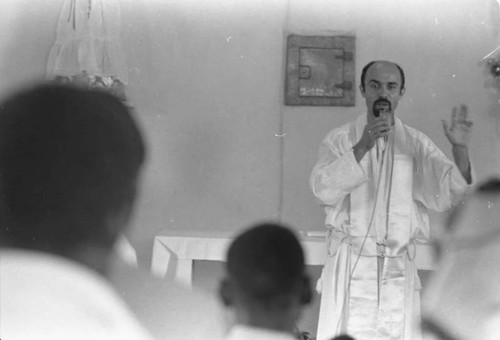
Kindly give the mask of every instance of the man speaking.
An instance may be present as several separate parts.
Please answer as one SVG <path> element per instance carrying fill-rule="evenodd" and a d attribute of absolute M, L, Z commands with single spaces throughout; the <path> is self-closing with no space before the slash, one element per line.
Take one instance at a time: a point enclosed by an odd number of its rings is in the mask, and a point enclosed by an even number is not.
<path fill-rule="evenodd" d="M 310 183 L 313 193 L 325 209 L 328 253 L 320 283 L 322 294 L 317 339 L 324 340 L 344 332 L 358 339 L 416 339 L 420 336 L 415 326 L 420 316 L 419 280 L 415 263 L 416 239 L 428 234 L 429 226 L 428 209 L 444 211 L 460 201 L 472 180 L 467 146 L 469 141 L 472 122 L 467 120 L 466 106 L 453 110 L 451 124 L 443 121 L 445 133 L 452 146 L 455 163 L 449 160 L 425 134 L 404 124 L 395 115 L 398 103 L 405 93 L 405 74 L 400 66 L 390 61 L 372 61 L 362 69 L 360 90 L 368 110 L 353 122 L 332 130 L 325 138 L 320 148 L 318 161 L 311 174 Z"/>

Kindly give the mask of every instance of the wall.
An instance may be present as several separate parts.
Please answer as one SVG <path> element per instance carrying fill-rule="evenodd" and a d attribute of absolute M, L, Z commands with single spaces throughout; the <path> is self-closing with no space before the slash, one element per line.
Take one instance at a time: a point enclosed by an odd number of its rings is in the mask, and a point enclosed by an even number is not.
<path fill-rule="evenodd" d="M 358 91 L 355 107 L 291 107 L 282 105 L 286 33 L 316 33 L 347 32 L 356 34 L 356 70 L 372 59 L 390 59 L 401 63 L 407 75 L 407 91 L 398 108 L 398 115 L 408 124 L 424 131 L 450 156 L 450 149 L 442 132 L 440 120 L 448 118 L 453 105 L 466 103 L 476 126 L 470 150 L 479 180 L 499 172 L 498 121 L 491 115 L 499 111 L 495 95 L 483 87 L 484 77 L 478 62 L 499 43 L 499 24 L 498 3 L 493 0 L 397 0 L 364 1 L 360 0 L 217 0 L 207 1 L 183 0 L 121 0 L 124 46 L 130 71 L 128 93 L 146 137 L 149 149 L 149 159 L 144 173 L 142 190 L 133 224 L 129 234 L 139 253 L 142 265 L 149 265 L 153 237 L 163 229 L 221 229 L 237 231 L 259 219 L 281 219 L 300 230 L 322 230 L 324 214 L 308 189 L 308 176 L 315 162 L 320 142 L 330 129 L 352 120 L 364 111 L 364 104 Z M 30 80 L 44 78 L 47 56 L 55 37 L 55 29 L 62 1 L 3 0 L 0 6 L 0 95 Z M 195 278 L 200 286 L 213 289 L 220 267 L 203 267 Z M 308 313 L 304 328 L 314 332 L 315 305 Z"/>
<path fill-rule="evenodd" d="M 322 228 L 323 212 L 310 193 L 307 180 L 321 140 L 329 129 L 351 120 L 364 111 L 364 104 L 358 92 L 355 108 L 283 106 L 284 38 L 287 33 L 350 32 L 357 36 L 356 64 L 359 69 L 370 60 L 383 58 L 398 61 L 405 69 L 407 76 L 407 91 L 399 109 L 399 115 L 409 124 L 424 131 L 450 156 L 450 148 L 442 132 L 440 119 L 448 119 L 453 104 L 467 103 L 476 125 L 471 151 L 479 179 L 497 173 L 498 157 L 494 149 L 497 139 L 494 121 L 487 115 L 491 101 L 482 85 L 484 79 L 478 61 L 498 44 L 498 21 L 496 1 L 451 0 L 431 1 L 310 1 L 209 1 L 201 4 L 190 1 L 159 1 L 129 2 L 123 9 L 123 22 L 127 23 L 125 41 L 131 71 L 129 91 L 150 140 L 151 155 L 144 182 L 144 192 L 139 207 L 133 237 L 147 261 L 151 237 L 164 228 L 181 229 L 239 229 L 259 219 L 279 218 L 300 230 Z"/>
<path fill-rule="evenodd" d="M 151 250 L 151 240 L 161 229 L 221 229 L 238 230 L 257 220 L 278 218 L 281 168 L 279 163 L 280 150 L 276 135 L 279 131 L 282 54 L 282 24 L 285 11 L 283 0 L 270 3 L 264 1 L 244 1 L 202 2 L 184 1 L 130 2 L 123 9 L 123 21 L 128 23 L 125 44 L 131 70 L 129 92 L 148 136 L 151 153 L 144 180 L 144 189 L 139 206 L 133 238 L 147 250 L 143 254 L 147 257 Z"/>
<path fill-rule="evenodd" d="M 0 96 L 31 81 L 45 78 L 45 74 L 48 55 L 55 38 L 56 28 L 62 2 L 61 0 L 40 2 L 34 2 L 27 0 L 7 0 L 0 3 L 0 75 L 2 80 L 0 84 Z"/>
<path fill-rule="evenodd" d="M 284 55 L 284 39 L 287 33 L 309 33 L 348 32 L 356 35 L 356 63 L 358 71 L 369 60 L 383 58 L 398 61 L 407 73 L 407 90 L 397 113 L 408 123 L 424 131 L 449 155 L 450 149 L 443 135 L 440 120 L 448 117 L 452 106 L 461 103 L 468 104 L 476 128 L 470 149 L 479 179 L 497 173 L 498 161 L 496 126 L 487 112 L 494 110 L 488 90 L 483 87 L 484 77 L 478 63 L 498 42 L 498 4 L 492 0 L 390 1 L 328 0 L 260 0 L 178 1 L 128 1 L 121 1 L 124 45 L 130 71 L 128 92 L 148 142 L 149 160 L 143 176 L 143 187 L 131 236 L 147 263 L 152 237 L 162 229 L 221 229 L 238 230 L 259 219 L 282 219 L 298 229 L 322 229 L 323 213 L 309 191 L 308 180 L 321 140 L 330 129 L 353 119 L 364 111 L 364 104 L 358 92 L 355 107 L 292 107 L 283 105 Z M 34 2 L 20 0 L 4 2 L 0 51 L 1 93 L 35 78 L 44 77 L 46 58 L 55 36 L 55 27 L 62 1 Z"/>

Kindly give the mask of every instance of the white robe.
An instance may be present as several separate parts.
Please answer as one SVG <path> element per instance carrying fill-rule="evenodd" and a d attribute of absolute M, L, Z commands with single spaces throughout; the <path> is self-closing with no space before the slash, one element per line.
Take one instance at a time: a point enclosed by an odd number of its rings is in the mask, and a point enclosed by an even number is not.
<path fill-rule="evenodd" d="M 325 209 L 326 219 L 328 256 L 325 262 L 321 282 L 322 295 L 318 328 L 318 340 L 328 339 L 342 333 L 347 333 L 359 340 L 368 339 L 417 339 L 419 335 L 414 326 L 419 316 L 419 294 L 420 284 L 414 260 L 416 240 L 429 239 L 429 222 L 427 209 L 444 211 L 459 201 L 467 189 L 467 183 L 455 165 L 421 132 L 405 125 L 397 118 L 387 142 L 379 138 L 375 146 L 357 164 L 352 148 L 361 138 L 366 122 L 366 115 L 362 115 L 356 121 L 333 130 L 328 134 L 321 145 L 318 162 L 312 172 L 310 182 L 313 192 Z M 383 248 L 376 244 L 384 244 Z"/>
<path fill-rule="evenodd" d="M 106 279 L 93 270 L 79 263 L 57 256 L 35 251 L 1 249 L 0 254 L 0 332 L 2 339 L 17 340 L 27 339 L 58 340 L 66 339 L 79 340 L 95 339 L 100 340 L 121 340 L 125 339 L 152 340 L 153 338 L 139 322 L 130 309 Z"/>

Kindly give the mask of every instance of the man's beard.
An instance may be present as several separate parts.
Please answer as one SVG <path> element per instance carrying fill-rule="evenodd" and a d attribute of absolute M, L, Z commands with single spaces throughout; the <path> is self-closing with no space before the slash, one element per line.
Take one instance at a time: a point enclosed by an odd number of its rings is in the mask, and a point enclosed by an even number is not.
<path fill-rule="evenodd" d="M 373 104 L 373 112 L 376 117 L 379 117 L 381 112 L 384 111 L 392 111 L 392 105 L 390 101 L 388 99 L 384 98 L 378 98 Z"/>

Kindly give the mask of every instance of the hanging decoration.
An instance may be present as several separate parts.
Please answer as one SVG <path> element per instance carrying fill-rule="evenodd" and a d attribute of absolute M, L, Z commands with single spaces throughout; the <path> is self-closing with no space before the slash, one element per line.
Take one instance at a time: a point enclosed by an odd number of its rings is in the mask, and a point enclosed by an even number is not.
<path fill-rule="evenodd" d="M 47 67 L 47 74 L 49 78 L 57 82 L 74 84 L 78 86 L 103 89 L 109 91 L 121 99 L 126 101 L 125 86 L 128 82 L 128 71 L 122 46 L 121 37 L 121 28 L 120 7 L 117 0 L 64 0 L 57 28 L 56 40 L 50 52 Z"/>

